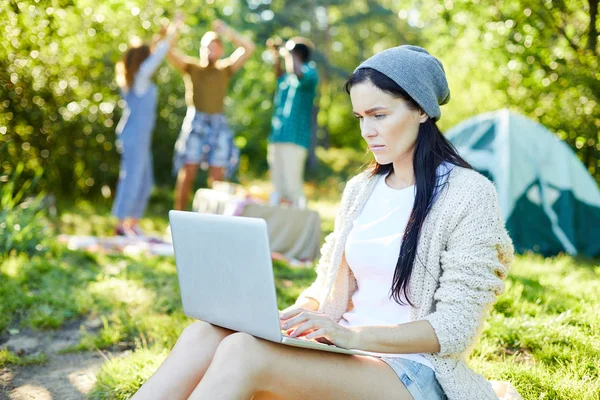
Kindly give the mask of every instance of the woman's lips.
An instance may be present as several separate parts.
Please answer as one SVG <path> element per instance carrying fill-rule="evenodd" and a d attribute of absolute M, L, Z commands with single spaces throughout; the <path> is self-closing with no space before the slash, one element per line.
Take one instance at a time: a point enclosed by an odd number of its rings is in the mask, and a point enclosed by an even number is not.
<path fill-rule="evenodd" d="M 369 145 L 370 150 L 373 152 L 381 151 L 385 146 L 383 145 Z"/>

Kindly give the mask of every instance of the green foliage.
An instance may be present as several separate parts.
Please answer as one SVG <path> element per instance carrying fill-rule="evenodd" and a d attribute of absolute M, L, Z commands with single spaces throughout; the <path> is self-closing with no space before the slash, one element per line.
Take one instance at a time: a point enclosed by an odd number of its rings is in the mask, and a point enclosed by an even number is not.
<path fill-rule="evenodd" d="M 370 162 L 373 156 L 348 148 L 341 149 L 331 148 L 327 150 L 321 148 L 316 148 L 316 155 L 319 162 L 317 168 L 313 173 L 313 179 L 319 182 L 323 182 L 329 179 L 337 180 L 345 185 L 346 182 L 355 175 L 361 172 Z M 338 194 L 342 192 L 342 187 L 336 186 Z"/>
<path fill-rule="evenodd" d="M 6 258 L 11 255 L 25 254 L 32 255 L 43 251 L 48 232 L 44 211 L 41 208 L 41 195 L 23 201 L 26 193 L 39 182 L 42 170 L 38 168 L 36 178 L 27 180 L 17 190 L 17 186 L 24 168 L 24 164 L 19 162 L 9 181 L 4 183 L 0 188 L 0 263 Z"/>
<path fill-rule="evenodd" d="M 311 0 L 227 0 L 202 4 L 157 0 L 150 2 L 111 0 L 107 2 L 55 0 L 44 1 L 6 0 L 0 19 L 3 40 L 0 44 L 0 144 L 5 143 L 0 160 L 0 180 L 9 177 L 21 161 L 24 165 L 23 181 L 34 176 L 38 168 L 45 169 L 41 189 L 71 196 L 91 194 L 110 196 L 118 175 L 119 158 L 114 145 L 114 130 L 122 111 L 113 69 L 133 35 L 148 40 L 178 7 L 188 16 L 179 46 L 188 55 L 197 55 L 200 37 L 217 16 L 256 40 L 257 50 L 244 69 L 235 76 L 227 102 L 229 116 L 242 151 L 241 174 L 260 175 L 266 170 L 266 138 L 269 132 L 274 78 L 271 65 L 263 59 L 265 39 L 273 35 L 289 37 L 299 34 L 309 37 L 317 45 L 315 57 L 321 78 L 318 103 L 318 143 L 326 148 L 364 148 L 348 97 L 342 89 L 345 78 L 361 60 L 387 47 L 407 43 L 425 46 L 444 61 L 452 92 L 452 101 L 443 109 L 442 128 L 447 128 L 472 115 L 508 106 L 546 125 L 568 143 L 599 181 L 600 101 L 597 31 L 590 23 L 593 3 L 581 0 L 535 3 L 513 0 L 484 6 L 478 2 L 456 1 L 363 0 L 315 2 Z M 185 112 L 182 78 L 166 64 L 155 75 L 160 88 L 159 115 L 153 141 L 156 182 L 172 184 L 171 168 L 172 148 Z"/>
<path fill-rule="evenodd" d="M 594 21 L 598 11 L 598 2 L 581 0 L 532 2 L 520 0 L 511 0 L 485 5 L 468 1 L 446 2 L 443 7 L 436 1 L 421 2 L 421 11 L 418 18 L 425 28 L 429 48 L 441 57 L 448 73 L 453 99 L 445 108 L 447 118 L 443 125 L 448 127 L 470 115 L 503 107 L 509 107 L 542 123 L 568 143 L 595 178 L 600 181 L 600 76 L 600 47 L 597 40 L 598 31 Z"/>

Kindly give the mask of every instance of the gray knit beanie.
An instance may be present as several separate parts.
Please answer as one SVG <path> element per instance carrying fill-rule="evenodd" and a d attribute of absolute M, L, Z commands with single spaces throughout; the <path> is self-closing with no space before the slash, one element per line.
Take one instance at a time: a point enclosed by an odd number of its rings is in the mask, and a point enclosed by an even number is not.
<path fill-rule="evenodd" d="M 435 57 L 431 55 L 423 48 L 411 45 L 404 45 L 387 49 L 374 55 L 359 65 L 355 71 L 364 68 L 374 69 L 390 78 L 409 94 L 427 114 L 431 119 L 438 120 L 441 116 L 440 105 L 446 104 L 450 98 L 450 92 L 442 63 Z"/>

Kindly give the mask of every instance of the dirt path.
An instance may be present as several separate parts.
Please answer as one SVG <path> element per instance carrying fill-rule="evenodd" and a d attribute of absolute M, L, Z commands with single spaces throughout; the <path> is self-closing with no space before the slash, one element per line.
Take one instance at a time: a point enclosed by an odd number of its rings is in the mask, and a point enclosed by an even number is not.
<path fill-rule="evenodd" d="M 5 368 L 0 369 L 0 400 L 74 400 L 85 399 L 86 394 L 91 390 L 96 380 L 96 374 L 106 360 L 106 356 L 99 352 L 83 352 L 60 354 L 61 350 L 78 343 L 80 338 L 80 326 L 85 325 L 88 331 L 93 331 L 99 327 L 99 320 L 74 322 L 56 331 L 23 331 L 9 337 L 7 341 L 0 344 L 0 348 L 6 348 L 18 354 L 33 355 L 44 353 L 47 357 L 47 362 L 41 365 L 17 366 L 10 365 Z M 112 357 L 119 356 L 124 353 L 113 354 Z"/>

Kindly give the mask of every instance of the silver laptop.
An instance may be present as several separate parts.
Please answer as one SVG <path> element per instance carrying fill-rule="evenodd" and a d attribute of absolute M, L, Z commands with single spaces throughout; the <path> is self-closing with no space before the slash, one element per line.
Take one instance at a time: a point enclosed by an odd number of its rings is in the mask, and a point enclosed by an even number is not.
<path fill-rule="evenodd" d="M 184 314 L 190 317 L 232 330 L 244 332 L 271 341 L 288 345 L 338 353 L 366 355 L 369 354 L 358 350 L 350 350 L 305 339 L 290 338 L 281 333 L 266 221 L 262 219 L 204 214 L 171 210 L 169 216 Z"/>

